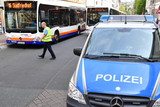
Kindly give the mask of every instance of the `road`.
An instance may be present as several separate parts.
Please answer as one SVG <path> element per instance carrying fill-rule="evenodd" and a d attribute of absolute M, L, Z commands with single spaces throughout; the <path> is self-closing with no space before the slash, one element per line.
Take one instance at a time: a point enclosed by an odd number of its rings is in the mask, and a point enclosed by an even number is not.
<path fill-rule="evenodd" d="M 74 36 L 61 41 L 59 43 L 55 44 L 52 45 L 52 48 L 55 53 L 56 57 L 57 57 L 56 60 L 49 60 L 50 56 L 49 52 L 47 52 L 45 58 L 43 59 L 39 59 L 38 57 L 42 52 L 42 47 L 40 46 L 28 45 L 27 46 L 21 45 L 10 45 L 5 48 L 0 48 L 0 60 L 1 58 L 0 65 L 0 107 L 27 107 L 25 106 L 33 107 L 37 107 L 44 106 L 48 107 L 47 103 L 48 104 L 52 107 L 57 107 L 57 106 L 61 107 L 65 106 L 65 102 L 68 88 L 68 83 L 76 67 L 78 60 L 79 57 L 74 55 L 73 52 L 73 48 L 78 47 L 82 47 L 87 37 L 87 34 L 83 33 L 82 35 L 78 36 Z M 47 99 L 47 97 L 50 97 L 50 101 L 45 99 Z"/>

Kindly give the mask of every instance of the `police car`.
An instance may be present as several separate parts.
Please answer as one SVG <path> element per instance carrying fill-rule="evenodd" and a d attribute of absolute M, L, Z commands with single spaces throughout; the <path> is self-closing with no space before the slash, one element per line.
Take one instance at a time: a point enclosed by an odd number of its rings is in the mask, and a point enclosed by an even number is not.
<path fill-rule="evenodd" d="M 111 16 L 95 25 L 93 29 L 87 39 L 83 49 L 79 48 L 74 49 L 74 53 L 80 56 L 76 71 L 74 73 L 69 83 L 69 86 L 67 100 L 67 106 L 70 107 L 160 107 L 160 37 L 158 27 L 153 21 L 153 18 L 150 16 L 126 16 Z"/>

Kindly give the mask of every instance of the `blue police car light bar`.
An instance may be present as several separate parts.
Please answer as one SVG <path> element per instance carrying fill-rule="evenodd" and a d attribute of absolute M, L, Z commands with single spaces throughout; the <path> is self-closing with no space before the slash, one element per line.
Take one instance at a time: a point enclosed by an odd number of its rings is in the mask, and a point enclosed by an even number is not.
<path fill-rule="evenodd" d="M 154 22 L 155 20 L 155 18 L 153 16 L 149 15 L 102 15 L 99 21 L 114 21 L 129 22 Z"/>
<path fill-rule="evenodd" d="M 124 21 L 129 22 L 141 22 L 144 21 L 142 22 L 146 21 L 146 20 L 144 16 L 145 15 L 111 15 L 108 20 L 109 21 L 121 21 L 126 22 Z"/>
<path fill-rule="evenodd" d="M 146 20 L 146 21 L 151 22 L 155 22 L 155 20 L 154 16 L 148 15 L 145 16 Z"/>
<path fill-rule="evenodd" d="M 109 17 L 108 15 L 102 15 L 99 21 L 101 22 L 102 21 L 108 21 Z"/>

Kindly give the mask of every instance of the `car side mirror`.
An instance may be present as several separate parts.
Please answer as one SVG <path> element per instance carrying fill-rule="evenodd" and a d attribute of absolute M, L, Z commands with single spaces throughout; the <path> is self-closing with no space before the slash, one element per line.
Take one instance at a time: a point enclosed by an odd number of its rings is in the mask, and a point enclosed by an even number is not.
<path fill-rule="evenodd" d="M 74 48 L 73 51 L 74 54 L 78 56 L 80 56 L 82 51 L 82 48 Z"/>

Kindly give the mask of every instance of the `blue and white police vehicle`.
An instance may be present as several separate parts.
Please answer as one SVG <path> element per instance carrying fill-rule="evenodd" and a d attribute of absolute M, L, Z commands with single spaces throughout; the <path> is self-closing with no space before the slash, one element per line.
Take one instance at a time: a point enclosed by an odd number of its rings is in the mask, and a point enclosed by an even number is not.
<path fill-rule="evenodd" d="M 74 49 L 74 53 L 80 56 L 76 71 L 74 73 L 69 83 L 69 86 L 67 100 L 67 107 L 160 107 L 160 37 L 158 27 L 153 21 L 151 16 L 109 16 L 107 20 L 102 21 L 95 25 L 87 39 L 85 44 L 83 48 L 78 48 Z"/>

